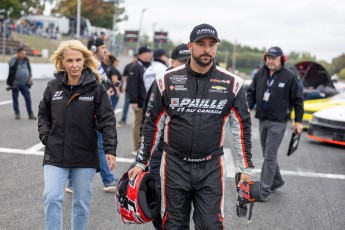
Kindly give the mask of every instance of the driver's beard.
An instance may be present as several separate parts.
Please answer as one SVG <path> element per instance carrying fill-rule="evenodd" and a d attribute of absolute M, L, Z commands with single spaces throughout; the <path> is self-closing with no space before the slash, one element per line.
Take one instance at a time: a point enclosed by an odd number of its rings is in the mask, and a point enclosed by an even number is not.
<path fill-rule="evenodd" d="M 204 67 L 205 67 L 211 64 L 214 60 L 215 59 L 209 56 L 210 58 L 208 62 L 202 62 L 201 60 L 202 56 L 201 58 L 202 54 L 200 57 L 195 57 L 197 56 L 192 55 L 192 57 L 196 62 L 199 66 Z"/>

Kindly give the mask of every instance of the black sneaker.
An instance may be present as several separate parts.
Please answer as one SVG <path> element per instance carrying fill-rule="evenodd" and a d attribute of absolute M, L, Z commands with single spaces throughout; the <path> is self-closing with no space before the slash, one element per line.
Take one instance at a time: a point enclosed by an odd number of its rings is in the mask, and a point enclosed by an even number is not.
<path fill-rule="evenodd" d="M 271 190 L 271 192 L 275 192 L 276 191 L 286 183 L 283 181 L 281 183 L 274 185 L 272 185 Z"/>
<path fill-rule="evenodd" d="M 15 114 L 15 119 L 18 120 L 20 119 L 20 114 Z"/>
<path fill-rule="evenodd" d="M 36 118 L 34 114 L 30 114 L 32 115 L 29 115 L 29 119 L 32 120 L 37 120 L 37 116 Z"/>

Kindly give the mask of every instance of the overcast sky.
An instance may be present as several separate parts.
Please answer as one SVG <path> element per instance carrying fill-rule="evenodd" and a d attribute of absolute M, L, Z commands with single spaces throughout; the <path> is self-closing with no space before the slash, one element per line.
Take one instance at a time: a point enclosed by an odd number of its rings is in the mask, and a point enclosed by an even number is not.
<path fill-rule="evenodd" d="M 259 48 L 267 48 L 271 46 L 280 46 L 286 54 L 292 51 L 303 52 L 309 52 L 319 60 L 331 61 L 331 59 L 345 53 L 345 0 L 339 0 L 226 0 L 172 0 L 168 1 L 162 0 L 126 0 L 121 5 L 125 7 L 129 20 L 118 24 L 119 31 L 132 30 L 138 30 L 142 8 L 147 10 L 143 13 L 142 32 L 152 36 L 154 23 L 156 23 L 154 27 L 155 31 L 168 31 L 168 37 L 174 42 L 188 42 L 190 33 L 194 26 L 203 23 L 209 23 L 217 29 L 219 37 L 234 43 L 236 40 L 238 44 Z"/>

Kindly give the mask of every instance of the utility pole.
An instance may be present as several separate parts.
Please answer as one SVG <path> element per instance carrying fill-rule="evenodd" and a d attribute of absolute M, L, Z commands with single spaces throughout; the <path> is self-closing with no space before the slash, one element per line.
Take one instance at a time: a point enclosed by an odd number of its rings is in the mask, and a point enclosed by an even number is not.
<path fill-rule="evenodd" d="M 154 46 L 155 32 L 155 26 L 157 23 L 158 22 L 154 22 L 152 25 L 152 31 L 153 29 L 152 33 L 153 31 L 152 44 L 152 49 L 154 49 L 155 44 Z"/>
<path fill-rule="evenodd" d="M 236 67 L 236 51 L 237 41 L 236 39 L 233 46 L 232 61 L 232 68 L 235 73 Z"/>
<path fill-rule="evenodd" d="M 139 48 L 140 42 L 140 36 L 142 24 L 143 18 L 143 16 L 144 12 L 148 9 L 144 8 L 143 8 L 141 12 L 141 14 L 139 24 L 138 37 L 136 47 L 136 51 L 134 52 L 137 52 Z"/>
<path fill-rule="evenodd" d="M 78 0 L 77 3 L 77 23 L 76 28 L 77 26 L 76 31 L 76 38 L 79 39 L 80 37 L 80 25 L 81 9 L 81 0 Z"/>

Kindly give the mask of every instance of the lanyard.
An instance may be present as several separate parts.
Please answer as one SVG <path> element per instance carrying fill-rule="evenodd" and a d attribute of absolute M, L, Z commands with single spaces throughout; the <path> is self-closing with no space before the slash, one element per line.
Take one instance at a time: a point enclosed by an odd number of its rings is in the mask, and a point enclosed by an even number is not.
<path fill-rule="evenodd" d="M 274 82 L 274 76 L 270 77 L 269 77 L 267 81 L 267 92 L 270 92 L 270 89 Z"/>

